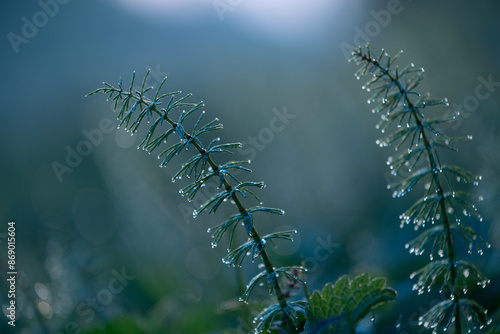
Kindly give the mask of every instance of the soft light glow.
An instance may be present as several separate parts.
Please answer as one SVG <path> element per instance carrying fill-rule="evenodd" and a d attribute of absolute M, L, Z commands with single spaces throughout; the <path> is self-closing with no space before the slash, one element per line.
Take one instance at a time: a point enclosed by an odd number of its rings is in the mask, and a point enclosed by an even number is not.
<path fill-rule="evenodd" d="M 145 16 L 152 18 L 167 18 L 179 21 L 191 20 L 202 13 L 212 9 L 212 2 L 209 0 L 192 0 L 188 1 L 184 0 L 112 0 L 110 1 L 120 4 L 126 9 L 138 15 Z"/>
<path fill-rule="evenodd" d="M 265 0 L 193 0 L 189 1 L 183 0 L 112 0 L 138 15 L 154 18 L 167 18 L 171 21 L 182 22 L 186 24 L 196 23 L 195 19 L 201 19 L 208 22 L 217 22 L 231 26 L 237 25 L 245 29 L 272 37 L 298 37 L 309 34 L 319 29 L 329 21 L 334 20 L 341 2 L 333 0 L 275 0 L 271 1 Z"/>

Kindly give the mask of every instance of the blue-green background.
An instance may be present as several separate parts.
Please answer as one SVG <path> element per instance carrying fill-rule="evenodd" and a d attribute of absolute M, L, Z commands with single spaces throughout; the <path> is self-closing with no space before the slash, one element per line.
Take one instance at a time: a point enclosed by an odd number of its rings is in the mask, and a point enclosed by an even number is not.
<path fill-rule="evenodd" d="M 38 1 L 2 2 L 0 6 L 1 65 L 0 182 L 1 304 L 8 304 L 5 264 L 7 221 L 16 221 L 18 323 L 14 330 L 0 318 L 1 333 L 59 333 L 65 329 L 127 333 L 135 327 L 146 333 L 218 333 L 243 326 L 237 301 L 238 287 L 236 270 L 221 264 L 226 245 L 211 250 L 207 229 L 234 212 L 229 204 L 216 216 L 189 217 L 194 205 L 178 195 L 180 184 L 169 182 L 182 158 L 166 169 L 158 168 L 158 160 L 135 148 L 140 140 L 116 129 L 115 117 L 104 95 L 85 98 L 86 94 L 101 86 L 102 80 L 115 84 L 121 76 L 127 84 L 134 70 L 141 80 L 147 68 L 152 68 L 151 86 L 168 73 L 167 89 L 194 93 L 193 101 L 204 100 L 208 117 L 218 117 L 224 124 L 222 140 L 246 142 L 237 159 L 252 159 L 252 180 L 265 180 L 267 188 L 259 192 L 267 206 L 284 208 L 286 216 L 256 219 L 256 227 L 265 232 L 288 227 L 299 231 L 294 244 L 277 243 L 272 255 L 277 264 L 309 264 L 308 285 L 312 291 L 344 274 L 366 272 L 387 277 L 388 285 L 398 290 L 399 300 L 374 314 L 378 333 L 396 332 L 395 325 L 399 318 L 401 332 L 422 333 L 415 318 L 441 297 L 436 292 L 419 296 L 411 290 L 410 273 L 426 263 L 428 258 L 409 255 L 403 246 L 418 234 L 409 227 L 400 230 L 398 217 L 419 195 L 419 189 L 402 199 L 393 200 L 386 186 L 388 179 L 387 156 L 394 154 L 391 149 L 379 149 L 374 140 L 381 136 L 374 126 L 378 120 L 366 103 L 368 96 L 354 76 L 355 65 L 348 63 L 341 46 L 370 42 L 374 51 L 384 47 L 390 54 L 404 49 L 401 65 L 412 62 L 425 68 L 426 78 L 419 88 L 435 97 L 448 97 L 452 109 L 475 96 L 480 76 L 500 82 L 500 6 L 498 1 L 288 1 L 232 1 L 232 9 L 219 16 L 212 1 L 162 1 L 167 4 L 151 9 L 155 2 L 108 0 L 72 1 L 60 5 L 34 35 L 15 49 L 8 36 L 22 35 L 23 25 L 43 9 Z M 459 143 L 459 153 L 442 156 L 449 163 L 458 164 L 484 177 L 482 184 L 468 189 L 485 200 L 478 205 L 485 219 L 481 224 L 470 220 L 473 227 L 493 245 L 483 256 L 460 254 L 473 262 L 493 281 L 487 289 L 471 289 L 470 293 L 493 312 L 500 306 L 500 222 L 498 209 L 500 152 L 499 130 L 500 86 L 496 89 L 471 112 L 461 116 L 455 128 L 446 129 L 452 135 L 473 135 L 474 141 Z M 85 138 L 85 131 L 103 133 L 86 157 L 58 179 L 53 163 L 65 164 L 69 148 L 75 150 Z M 114 270 L 136 277 L 91 314 L 89 306 L 93 298 L 105 296 Z M 294 116 L 286 125 L 269 135 L 275 109 Z M 256 270 L 256 264 L 247 263 L 242 271 L 246 281 Z M 359 329 L 362 333 L 373 333 L 375 328 L 368 320 Z M 114 125 L 106 133 L 99 127 L 110 119 Z M 248 137 L 260 137 L 259 146 L 252 146 Z M 266 304 L 265 290 L 254 299 Z M 389 7 L 394 13 L 376 20 Z"/>

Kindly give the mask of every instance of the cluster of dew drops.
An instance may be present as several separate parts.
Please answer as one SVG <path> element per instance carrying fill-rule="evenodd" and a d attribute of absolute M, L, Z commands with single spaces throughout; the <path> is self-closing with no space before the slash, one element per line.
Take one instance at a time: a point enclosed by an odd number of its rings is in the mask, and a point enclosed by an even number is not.
<path fill-rule="evenodd" d="M 466 321 L 467 333 L 472 333 L 472 331 L 478 329 L 478 327 L 481 331 L 485 326 L 490 325 L 492 322 L 492 318 L 488 319 L 486 323 L 482 324 L 479 325 L 475 324 L 473 317 L 470 315 L 468 315 Z M 432 334 L 437 334 L 438 332 L 438 323 L 432 323 L 432 324 L 428 321 L 424 322 L 423 317 L 419 317 L 419 322 L 417 323 L 421 326 L 423 325 L 424 327 L 432 329 Z M 451 324 L 455 323 L 456 319 L 454 315 L 449 322 L 448 324 L 443 327 L 443 331 L 446 332 Z M 487 310 L 485 310 L 483 314 L 487 315 Z"/>

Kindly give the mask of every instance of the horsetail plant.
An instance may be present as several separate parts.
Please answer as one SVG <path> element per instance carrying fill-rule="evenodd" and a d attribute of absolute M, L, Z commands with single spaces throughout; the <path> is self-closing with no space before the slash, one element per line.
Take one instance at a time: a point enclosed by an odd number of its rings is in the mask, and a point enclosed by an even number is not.
<path fill-rule="evenodd" d="M 241 148 L 241 143 L 221 143 L 219 138 L 211 140 L 208 145 L 204 144 L 201 137 L 211 132 L 220 130 L 224 127 L 217 118 L 204 124 L 203 119 L 205 112 L 201 110 L 204 106 L 203 102 L 193 103 L 186 101 L 193 94 L 181 95 L 180 91 L 162 93 L 166 77 L 159 85 L 153 96 L 148 97 L 153 87 L 146 87 L 149 70 L 143 79 L 140 90 L 134 90 L 135 72 L 128 90 L 124 88 L 121 78 L 117 87 L 104 83 L 104 87 L 98 89 L 89 94 L 104 93 L 114 102 L 114 109 L 118 111 L 119 127 L 123 126 L 134 135 L 145 120 L 149 123 L 149 128 L 145 137 L 138 147 L 150 153 L 154 151 L 161 145 L 174 137 L 176 142 L 161 152 L 158 156 L 161 161 L 160 167 L 166 167 L 182 150 L 195 150 L 195 155 L 185 162 L 171 180 L 191 177 L 191 182 L 179 191 L 181 195 L 192 201 L 200 189 L 213 179 L 221 190 L 192 213 L 195 218 L 202 212 L 215 213 L 224 202 L 230 202 L 236 206 L 238 212 L 227 219 L 222 223 L 208 230 L 213 238 L 212 247 L 216 247 L 227 233 L 229 240 L 228 253 L 222 261 L 229 266 L 241 266 L 245 258 L 249 257 L 253 261 L 260 256 L 263 271 L 256 275 L 249 283 L 240 301 L 247 302 L 253 290 L 263 280 L 267 282 L 269 294 L 275 293 L 277 303 L 266 308 L 254 318 L 257 333 L 281 324 L 278 320 L 284 319 L 282 326 L 290 333 L 297 333 L 299 326 L 297 312 L 303 312 L 307 302 L 289 300 L 281 289 L 280 280 L 287 278 L 306 283 L 295 274 L 306 269 L 300 266 L 275 268 L 266 250 L 267 241 L 278 239 L 291 240 L 296 231 L 283 231 L 261 236 L 254 225 L 254 214 L 261 212 L 282 216 L 284 211 L 276 208 L 264 207 L 253 189 L 264 189 L 264 182 L 242 182 L 236 176 L 236 171 L 251 172 L 247 166 L 251 161 L 231 161 L 223 163 L 216 163 L 216 156 L 234 153 L 230 150 Z M 241 222 L 248 237 L 248 241 L 237 247 L 233 247 L 233 238 L 236 228 Z M 185 130 L 185 120 L 198 112 L 198 116 L 190 133 Z M 249 197 L 256 199 L 259 205 L 248 208 L 242 203 Z M 179 112 L 175 119 L 173 112 Z"/>
<path fill-rule="evenodd" d="M 157 156 L 162 160 L 160 167 L 166 167 L 173 158 L 184 150 L 195 149 L 195 155 L 186 161 L 172 178 L 173 182 L 184 177 L 191 178 L 191 182 L 178 192 L 190 201 L 194 200 L 199 190 L 214 179 L 220 191 L 213 196 L 192 213 L 195 218 L 204 211 L 215 213 L 224 202 L 231 202 L 239 211 L 228 218 L 222 223 L 207 230 L 213 237 L 212 247 L 216 247 L 226 234 L 228 238 L 228 253 L 222 260 L 226 265 L 240 267 L 246 258 L 255 259 L 260 257 L 259 269 L 264 269 L 249 281 L 239 301 L 247 303 L 255 287 L 267 284 L 269 294 L 276 294 L 276 303 L 265 308 L 254 319 L 256 333 L 264 331 L 275 333 L 302 333 L 309 334 L 332 333 L 355 333 L 357 326 L 367 314 L 372 313 L 375 308 L 396 299 L 396 291 L 385 286 L 385 279 L 362 274 L 352 278 L 345 276 L 339 278 L 335 284 L 327 283 L 321 292 L 316 291 L 310 296 L 303 278 L 307 269 L 301 266 L 274 267 L 266 250 L 267 242 L 276 239 L 292 240 L 295 230 L 276 232 L 261 237 L 254 224 L 254 214 L 259 212 L 283 216 L 285 211 L 275 208 L 265 207 L 253 190 L 264 188 L 264 182 L 239 181 L 237 172 L 252 172 L 247 166 L 251 161 L 233 161 L 217 164 L 215 160 L 216 155 L 233 154 L 231 150 L 241 148 L 241 143 L 221 143 L 219 138 L 211 140 L 208 145 L 204 145 L 201 136 L 222 129 L 222 125 L 217 118 L 202 125 L 205 112 L 201 110 L 204 106 L 203 102 L 195 103 L 186 102 L 191 94 L 182 96 L 180 91 L 161 93 L 166 77 L 160 84 L 152 98 L 148 97 L 153 87 L 146 87 L 148 71 L 139 90 L 134 90 L 135 72 L 128 90 L 124 89 L 121 78 L 117 87 L 104 82 L 104 86 L 87 95 L 105 93 L 114 103 L 114 109 L 118 111 L 119 127 L 123 126 L 132 134 L 136 133 L 144 119 L 150 124 L 145 137 L 138 147 L 151 153 L 172 136 L 177 140 Z M 249 239 L 238 247 L 233 247 L 234 235 L 239 224 Z M 187 132 L 185 120 L 194 113 L 199 113 L 191 132 Z M 294 291 L 298 290 L 299 284 L 304 285 L 306 301 L 296 300 Z M 259 201 L 258 205 L 248 208 L 243 205 L 249 196 Z M 178 119 L 171 115 L 178 111 Z"/>
<path fill-rule="evenodd" d="M 474 332 L 491 322 L 488 318 L 486 310 L 475 301 L 466 297 L 471 282 L 484 287 L 489 283 L 474 265 L 459 258 L 458 253 L 459 238 L 464 241 L 469 253 L 475 249 L 479 254 L 483 254 L 483 248 L 490 248 L 490 244 L 486 242 L 470 227 L 464 225 L 461 221 L 462 216 L 472 216 L 478 220 L 483 221 L 475 205 L 471 203 L 474 199 L 470 193 L 456 189 L 457 185 L 455 181 L 477 185 L 481 177 L 476 176 L 458 166 L 447 165 L 441 162 L 439 153 L 442 149 L 456 151 L 449 143 L 465 138 L 452 138 L 441 132 L 437 127 L 444 123 L 453 122 L 458 113 L 441 118 L 426 118 L 422 112 L 430 107 L 442 105 L 448 106 L 447 99 L 430 99 L 429 95 L 422 95 L 414 90 L 423 78 L 424 69 L 415 67 L 413 63 L 401 69 L 393 65 L 402 52 L 392 57 L 383 50 L 377 58 L 373 55 L 368 44 L 365 49 L 360 47 L 353 52 L 353 59 L 360 67 L 355 75 L 357 79 L 369 74 L 370 79 L 362 88 L 374 94 L 367 102 L 376 105 L 372 112 L 381 114 L 381 120 L 376 126 L 382 133 L 394 129 L 392 133 L 376 142 L 381 147 L 394 146 L 396 151 L 402 152 L 399 156 L 388 159 L 387 164 L 394 176 L 399 176 L 399 181 L 388 185 L 388 189 L 393 189 L 393 197 L 402 197 L 418 185 L 423 185 L 423 195 L 405 212 L 401 215 L 401 228 L 406 224 L 413 224 L 415 230 L 431 225 L 405 247 L 412 253 L 422 255 L 427 248 L 430 252 L 430 262 L 422 268 L 412 273 L 410 278 L 416 278 L 418 282 L 412 287 L 420 294 L 439 284 L 440 293 L 446 289 L 448 298 L 436 304 L 419 318 L 419 324 L 436 333 L 441 329 L 445 331 L 451 327 L 458 334 Z M 473 139 L 470 135 L 466 139 Z"/>

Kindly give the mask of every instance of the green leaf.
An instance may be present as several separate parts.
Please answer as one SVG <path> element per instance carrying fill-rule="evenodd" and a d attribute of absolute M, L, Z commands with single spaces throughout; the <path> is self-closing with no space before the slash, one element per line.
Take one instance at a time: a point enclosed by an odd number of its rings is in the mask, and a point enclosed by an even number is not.
<path fill-rule="evenodd" d="M 396 292 L 392 289 L 385 286 L 385 279 L 381 278 L 372 278 L 367 274 L 362 274 L 351 279 L 347 276 L 343 276 L 336 281 L 335 284 L 327 283 L 321 292 L 316 291 L 311 295 L 309 308 L 306 311 L 306 318 L 309 324 L 309 332 L 313 329 L 318 333 L 325 331 L 331 334 L 333 329 L 341 332 L 347 328 L 353 331 L 356 326 L 370 311 L 379 306 L 394 300 L 396 297 Z"/>

